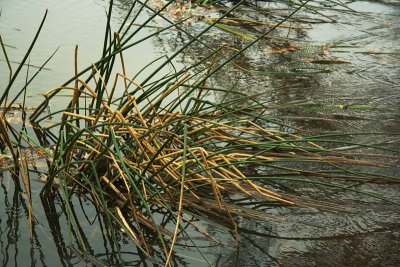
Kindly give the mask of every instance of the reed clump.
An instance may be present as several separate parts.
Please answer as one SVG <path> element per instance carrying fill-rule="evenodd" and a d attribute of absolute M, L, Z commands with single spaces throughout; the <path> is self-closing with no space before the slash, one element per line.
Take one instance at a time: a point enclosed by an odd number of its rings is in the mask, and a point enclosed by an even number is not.
<path fill-rule="evenodd" d="M 356 147 L 360 144 L 338 142 L 342 147 L 325 148 L 323 143 L 334 143 L 341 135 L 330 135 L 315 137 L 304 137 L 292 132 L 277 130 L 281 125 L 268 116 L 268 105 L 249 95 L 238 93 L 234 99 L 218 103 L 208 98 L 210 91 L 229 92 L 228 88 L 210 88 L 205 85 L 212 76 L 258 41 L 280 26 L 308 2 L 301 4 L 285 19 L 272 25 L 270 29 L 252 39 L 239 51 L 222 53 L 224 47 L 212 50 L 208 57 L 181 69 L 162 74 L 165 66 L 172 66 L 173 59 L 197 41 L 209 49 L 202 41 L 201 36 L 228 16 L 240 3 L 228 10 L 221 18 L 210 20 L 208 27 L 194 36 L 179 27 L 185 18 L 178 22 L 173 22 L 141 39 L 136 39 L 137 33 L 156 17 L 163 17 L 163 11 L 169 4 L 156 11 L 139 1 L 134 2 L 141 7 L 135 15 L 133 5 L 120 28 L 116 32 L 111 32 L 110 23 L 113 4 L 111 0 L 106 29 L 102 58 L 80 72 L 75 64 L 75 76 L 62 85 L 45 93 L 45 100 L 30 116 L 30 120 L 36 131 L 47 136 L 51 150 L 44 146 L 40 147 L 49 165 L 46 182 L 41 194 L 49 194 L 55 188 L 59 189 L 66 200 L 67 209 L 72 209 L 69 202 L 73 193 L 88 196 L 109 221 L 123 228 L 142 252 L 149 256 L 153 256 L 153 249 L 143 234 L 148 229 L 157 234 L 167 266 L 175 244 L 180 236 L 187 236 L 183 224 L 192 224 L 185 214 L 209 217 L 232 228 L 238 234 L 236 219 L 238 215 L 257 220 L 265 220 L 266 213 L 232 203 L 233 197 L 245 197 L 287 205 L 343 210 L 343 207 L 317 200 L 308 199 L 278 191 L 272 185 L 275 180 L 288 180 L 310 183 L 352 191 L 383 199 L 382 197 L 355 190 L 339 183 L 331 183 L 329 179 L 367 181 L 377 179 L 378 175 L 356 171 L 345 166 L 359 166 L 386 167 L 386 164 L 359 158 L 350 153 L 341 153 L 348 146 Z M 143 68 L 139 73 L 151 65 L 158 64 L 155 71 L 143 80 L 138 81 L 135 74 L 132 79 L 127 73 L 123 51 L 148 39 L 175 26 L 190 37 L 190 41 L 169 57 L 161 57 Z M 45 112 L 51 100 L 66 91 L 71 92 L 71 99 L 67 107 Z M 137 29 L 131 28 L 139 14 L 147 8 L 154 13 Z M 155 214 L 161 210 L 173 219 L 173 227 L 162 225 Z M 51 126 L 43 126 L 43 120 L 50 117 L 60 119 Z M 4 135 L 11 126 L 2 118 L 0 130 Z M 75 233 L 79 234 L 79 228 L 71 214 L 71 223 Z M 32 147 L 37 147 L 25 133 L 19 132 Z M 7 137 L 4 142 L 12 150 L 11 138 Z M 254 171 L 259 167 L 265 168 L 265 172 Z M 120 62 L 120 71 L 116 71 L 116 62 Z M 75 63 L 78 57 L 78 46 L 75 52 Z M 317 171 L 306 166 L 320 167 Z M 312 181 L 316 177 L 327 180 Z M 384 177 L 395 181 L 396 177 Z M 208 236 L 202 229 L 196 229 Z"/>
<path fill-rule="evenodd" d="M 96 206 L 125 229 L 139 248 L 150 257 L 152 250 L 141 233 L 147 228 L 158 233 L 162 250 L 168 259 L 178 237 L 184 235 L 183 224 L 191 224 L 184 216 L 186 212 L 203 216 L 209 216 L 237 232 L 236 215 L 258 220 L 265 220 L 265 213 L 231 203 L 232 197 L 244 197 L 288 205 L 336 210 L 347 209 L 331 203 L 304 198 L 276 191 L 270 184 L 279 176 L 278 180 L 292 179 L 296 177 L 323 177 L 327 179 L 360 180 L 376 179 L 373 175 L 356 172 L 344 166 L 363 166 L 386 167 L 386 164 L 354 158 L 352 154 L 347 154 L 327 149 L 319 144 L 330 140 L 323 137 L 306 137 L 265 127 L 266 123 L 272 125 L 270 118 L 263 114 L 267 108 L 263 103 L 253 102 L 251 97 L 243 96 L 226 103 L 215 103 L 205 99 L 203 89 L 190 90 L 210 72 L 209 66 L 199 73 L 183 72 L 178 75 L 167 76 L 153 83 L 147 89 L 123 73 L 116 73 L 115 79 L 106 84 L 100 82 L 106 79 L 93 66 L 92 86 L 77 77 L 68 108 L 53 112 L 51 116 L 60 116 L 61 122 L 41 130 L 49 132 L 59 129 L 58 135 L 52 135 L 56 144 L 48 157 L 50 168 L 42 193 L 47 194 L 57 185 L 68 197 L 73 193 L 89 195 Z M 154 210 L 162 210 L 174 219 L 175 231 L 161 224 L 156 218 Z M 314 183 L 343 189 L 347 187 L 329 181 Z M 46 93 L 45 98 L 55 92 L 60 92 L 68 87 L 58 87 Z M 259 167 L 267 168 L 270 172 L 258 173 L 253 170 Z M 36 127 L 40 128 L 40 121 L 49 115 L 36 119 Z M 321 167 L 318 171 L 309 170 L 309 165 Z M 313 183 L 310 179 L 296 178 L 301 182 Z M 103 88 L 100 92 L 94 88 L 100 84 Z M 104 96 L 100 99 L 99 92 Z"/>

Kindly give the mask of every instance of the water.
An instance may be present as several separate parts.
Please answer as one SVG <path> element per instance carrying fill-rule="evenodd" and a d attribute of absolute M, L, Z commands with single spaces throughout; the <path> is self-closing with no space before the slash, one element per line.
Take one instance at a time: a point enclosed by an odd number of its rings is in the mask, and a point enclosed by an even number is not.
<path fill-rule="evenodd" d="M 14 72 L 32 41 L 47 8 L 48 14 L 44 26 L 28 61 L 32 66 L 29 70 L 29 78 L 33 75 L 42 64 L 58 49 L 55 55 L 40 73 L 40 78 L 33 81 L 28 87 L 27 97 L 29 98 L 28 106 L 35 106 L 43 100 L 41 95 L 53 88 L 61 85 L 74 74 L 74 47 L 78 45 L 78 72 L 98 60 L 101 56 L 103 47 L 104 31 L 107 20 L 108 2 L 102 1 L 68 1 L 61 3 L 57 1 L 48 0 L 37 3 L 30 1 L 26 1 L 17 4 L 13 1 L 2 1 L 1 5 L 2 11 L 0 29 L 10 60 L 15 61 L 11 64 Z M 124 53 L 126 69 L 133 73 L 137 73 L 142 68 L 161 55 L 163 51 L 154 48 L 151 39 L 138 45 Z M 127 12 L 127 5 L 122 2 L 117 2 L 114 9 L 112 21 L 112 29 L 116 32 Z M 0 58 L 2 70 L 0 74 L 0 84 L 3 89 L 9 78 L 9 74 L 3 53 Z M 15 89 L 21 88 L 25 85 L 26 67 L 16 83 Z M 142 38 L 150 32 L 145 30 L 137 35 L 137 39 Z M 143 74 L 144 76 L 154 69 L 149 67 Z M 18 90 L 14 90 L 10 95 L 15 96 Z M 65 99 L 55 103 L 63 103 Z"/>
<path fill-rule="evenodd" d="M 226 88 L 234 85 L 233 90 L 249 93 L 264 92 L 258 99 L 275 105 L 290 104 L 289 108 L 271 110 L 271 115 L 289 125 L 315 133 L 326 131 L 347 132 L 400 132 L 400 45 L 398 38 L 400 33 L 399 6 L 389 1 L 355 1 L 348 6 L 366 13 L 362 16 L 325 11 L 340 22 L 312 24 L 312 29 L 293 31 L 281 29 L 280 33 L 294 40 L 289 42 L 303 48 L 294 53 L 272 54 L 273 50 L 282 45 L 281 41 L 263 40 L 238 59 L 235 66 L 229 66 L 210 81 L 211 86 Z M 398 252 L 400 245 L 400 210 L 398 206 L 352 193 L 292 182 L 286 182 L 281 185 L 296 193 L 352 207 L 351 212 L 331 212 L 314 209 L 281 207 L 261 203 L 258 208 L 273 216 L 264 223 L 238 217 L 240 241 L 235 247 L 235 239 L 228 229 L 205 220 L 197 223 L 221 243 L 205 239 L 196 230 L 190 229 L 196 243 L 211 263 L 220 266 L 396 266 L 400 259 Z M 37 3 L 33 1 L 16 2 L 7 0 L 1 2 L 0 31 L 11 59 L 19 61 L 29 44 L 45 10 L 49 9 L 48 19 L 30 58 L 30 64 L 38 66 L 60 45 L 58 53 L 29 88 L 29 105 L 34 106 L 41 101 L 40 94 L 62 83 L 73 74 L 73 56 L 75 45 L 79 44 L 79 68 L 85 67 L 100 56 L 107 3 L 102 1 L 66 1 L 62 3 L 48 0 Z M 3 266 L 24 266 L 30 264 L 40 266 L 73 266 L 90 265 L 93 259 L 81 253 L 76 241 L 77 235 L 69 232 L 65 213 L 66 205 L 58 194 L 43 200 L 37 197 L 42 187 L 38 176 L 32 173 L 33 210 L 36 218 L 33 227 L 33 239 L 29 237 L 30 225 L 27 221 L 28 215 L 26 195 L 16 189 L 10 172 L 2 172 L 0 176 L 0 259 Z M 108 225 L 107 221 L 88 199 L 75 197 L 72 204 L 91 255 L 110 265 L 130 265 L 144 266 L 153 264 L 137 251 L 127 236 L 116 225 Z M 127 67 L 133 73 L 161 54 L 171 54 L 189 39 L 173 32 L 147 42 L 126 53 Z M 188 240 L 181 240 L 176 247 L 177 253 L 171 262 L 178 266 L 205 266 L 206 262 Z M 399 184 L 372 184 L 356 183 L 356 189 L 379 193 L 390 199 L 400 201 Z M 218 31 L 212 31 L 204 38 L 215 48 L 223 42 L 237 48 L 243 47 L 243 40 Z M 338 46 L 329 50 L 328 58 L 338 58 L 349 63 L 324 65 L 305 62 L 306 58 L 315 58 L 326 43 Z M 203 47 L 194 45 L 192 49 L 187 50 L 176 60 L 178 65 L 188 63 L 206 55 Z M 351 137 L 351 141 L 371 144 L 390 141 L 394 138 L 371 135 Z M 128 5 L 118 0 L 112 22 L 115 28 L 125 13 Z M 256 8 L 245 7 L 240 12 L 261 20 L 269 16 Z M 4 88 L 8 75 L 3 55 L 0 59 L 0 88 Z M 209 97 L 221 100 L 233 99 L 234 95 L 215 94 Z M 399 177 L 398 168 L 388 168 L 385 173 Z M 198 31 L 204 26 L 200 23 L 192 25 L 191 31 Z M 276 7 L 265 3 L 258 3 L 264 9 Z M 37 171 L 43 170 L 46 166 L 37 161 Z M 298 18 L 309 18 L 304 12 Z M 398 158 L 390 162 L 398 166 Z M 23 87 L 24 78 L 17 82 Z M 300 101 L 306 105 L 292 105 Z M 119 250 L 123 258 L 117 256 Z"/>

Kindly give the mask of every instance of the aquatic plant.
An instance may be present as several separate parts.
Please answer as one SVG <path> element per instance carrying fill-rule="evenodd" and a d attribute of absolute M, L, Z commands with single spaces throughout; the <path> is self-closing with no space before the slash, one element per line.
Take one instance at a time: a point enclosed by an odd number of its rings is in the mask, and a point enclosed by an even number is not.
<path fill-rule="evenodd" d="M 346 211 L 346 207 L 287 193 L 276 189 L 273 182 L 284 180 L 315 184 L 353 192 L 390 201 L 381 196 L 357 190 L 335 181 L 346 180 L 368 181 L 379 179 L 393 182 L 398 178 L 357 171 L 356 166 L 387 167 L 383 163 L 355 158 L 355 154 L 341 152 L 349 146 L 382 149 L 378 146 L 351 143 L 338 139 L 346 135 L 330 134 L 311 137 L 300 136 L 293 128 L 291 132 L 277 130 L 281 124 L 265 113 L 270 108 L 267 103 L 257 101 L 254 96 L 238 93 L 235 99 L 219 103 L 208 98 L 211 91 L 229 92 L 229 88 L 208 88 L 205 82 L 250 47 L 280 26 L 310 1 L 303 2 L 287 17 L 252 39 L 240 50 L 225 56 L 225 48 L 210 49 L 202 40 L 202 36 L 225 19 L 242 1 L 228 10 L 219 18 L 209 21 L 209 25 L 194 36 L 181 27 L 188 17 L 173 23 L 162 14 L 172 1 L 157 11 L 139 0 L 135 1 L 117 32 L 112 32 L 110 22 L 114 1 L 110 2 L 101 59 L 80 72 L 75 65 L 75 75 L 64 84 L 45 93 L 45 101 L 29 116 L 33 127 L 47 137 L 50 143 L 38 145 L 24 130 L 16 131 L 2 115 L 0 125 L 3 141 L 12 153 L 16 165 L 29 181 L 25 158 L 14 152 L 14 142 L 9 135 L 10 131 L 17 140 L 22 140 L 42 153 L 49 166 L 42 195 L 50 195 L 54 189 L 59 189 L 65 201 L 71 229 L 75 234 L 84 252 L 90 254 L 80 233 L 79 224 L 74 216 L 70 200 L 73 194 L 89 195 L 91 200 L 103 214 L 109 225 L 115 225 L 123 229 L 145 255 L 159 263 L 154 251 L 158 249 L 164 264 L 168 267 L 176 243 L 181 236 L 190 239 L 185 227 L 189 225 L 208 237 L 210 235 L 194 224 L 187 214 L 199 217 L 208 217 L 232 229 L 238 239 L 236 216 L 241 216 L 257 220 L 265 220 L 266 213 L 231 202 L 236 197 L 245 197 L 287 205 Z M 123 51 L 174 27 L 188 35 L 190 40 L 172 55 L 156 59 L 131 78 L 126 69 Z M 195 42 L 201 42 L 210 52 L 208 56 L 177 71 L 172 61 Z M 50 101 L 63 91 L 73 92 L 67 108 L 46 112 Z M 139 32 L 158 16 L 168 20 L 169 25 L 139 39 Z M 4 114 L 15 100 L 6 101 L 10 89 L 21 68 L 17 68 L 0 100 Z M 132 27 L 144 9 L 154 12 L 138 28 Z M 151 230 L 159 239 L 158 245 L 149 244 L 143 232 Z M 153 65 L 156 69 L 143 80 L 137 81 L 137 75 Z M 158 213 L 167 214 L 172 220 L 173 224 L 161 225 Z M 59 118 L 59 122 L 49 126 L 43 126 L 42 121 L 50 117 Z M 166 67 L 171 67 L 172 71 L 162 74 Z M 33 47 L 45 17 L 31 46 Z M 22 61 L 24 65 L 31 47 Z M 256 168 L 265 168 L 263 172 L 256 172 Z M 75 63 L 78 57 L 78 46 L 75 55 Z M 118 61 L 121 71 L 116 72 Z M 25 86 L 18 95 L 24 92 Z"/>

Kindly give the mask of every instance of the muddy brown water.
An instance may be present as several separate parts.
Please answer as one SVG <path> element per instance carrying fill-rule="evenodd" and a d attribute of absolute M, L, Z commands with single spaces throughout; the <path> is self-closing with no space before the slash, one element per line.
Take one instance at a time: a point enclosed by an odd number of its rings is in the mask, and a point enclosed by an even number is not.
<path fill-rule="evenodd" d="M 282 122 L 314 134 L 326 131 L 351 133 L 368 132 L 400 133 L 400 6 L 394 1 L 349 1 L 349 7 L 365 13 L 357 16 L 350 13 L 325 10 L 323 20 L 336 19 L 337 23 L 317 23 L 307 24 L 311 29 L 279 33 L 294 39 L 289 42 L 299 48 L 294 52 L 278 54 L 272 52 L 280 42 L 263 40 L 248 51 L 236 61 L 237 65 L 228 67 L 209 82 L 214 86 L 250 93 L 263 93 L 257 98 L 275 105 L 289 105 L 289 107 L 271 110 L 271 115 Z M 397 205 L 347 192 L 292 182 L 280 184 L 297 193 L 351 207 L 351 212 L 331 212 L 308 208 L 279 207 L 267 203 L 247 204 L 265 212 L 274 218 L 260 222 L 237 217 L 240 234 L 239 246 L 235 246 L 235 239 L 229 230 L 206 219 L 197 222 L 221 243 L 215 243 L 193 230 L 191 233 L 196 244 L 212 265 L 221 266 L 398 266 L 400 261 L 400 209 Z M 154 264 L 137 251 L 125 233 L 113 225 L 109 225 L 101 213 L 85 197 L 74 197 L 72 203 L 74 212 L 91 255 L 83 255 L 77 241 L 78 233 L 70 233 L 63 200 L 57 192 L 45 199 L 38 198 L 42 185 L 39 172 L 47 167 L 39 161 L 31 173 L 34 217 L 31 239 L 26 195 L 19 191 L 11 172 L 0 172 L 0 261 L 3 266 L 70 266 L 99 265 L 98 259 L 107 265 L 150 266 Z M 34 106 L 41 101 L 40 93 L 60 84 L 73 73 L 73 48 L 79 43 L 79 66 L 84 67 L 100 55 L 103 32 L 107 3 L 100 1 L 18 1 L 1 1 L 0 31 L 11 59 L 18 61 L 27 47 L 45 9 L 49 8 L 49 18 L 29 62 L 36 67 L 60 45 L 59 52 L 30 87 L 28 95 L 29 105 Z M 188 39 L 176 32 L 149 41 L 126 53 L 128 68 L 134 71 L 160 55 L 171 53 Z M 182 240 L 178 243 L 172 263 L 177 266 L 207 266 L 206 262 L 189 240 Z M 357 183 L 357 189 L 381 194 L 390 199 L 400 202 L 400 188 L 398 184 L 373 184 Z M 215 47 L 224 42 L 238 48 L 243 46 L 243 39 L 218 31 L 212 31 L 204 38 Z M 397 149 L 399 142 L 392 137 L 376 135 L 351 136 L 350 141 L 372 144 L 390 142 L 386 147 Z M 178 66 L 205 56 L 203 48 L 195 45 L 176 60 Z M 338 60 L 333 64 L 310 63 L 310 58 L 315 60 L 327 44 L 332 45 L 326 58 Z M 127 7 L 125 1 L 116 1 L 116 11 L 113 16 L 113 24 L 118 25 Z M 240 12 L 260 21 L 269 14 L 257 13 L 257 8 L 246 6 Z M 3 54 L 0 58 L 0 88 L 4 88 L 8 75 Z M 398 169 L 399 160 L 392 160 L 396 168 L 386 169 L 384 174 L 400 177 Z M 220 100 L 233 99 L 234 95 L 213 94 L 210 98 Z M 268 3 L 258 2 L 258 8 L 269 8 Z M 199 31 L 202 27 L 194 25 L 190 30 Z M 309 15 L 301 13 L 304 19 Z M 63 103 L 62 99 L 54 105 Z"/>

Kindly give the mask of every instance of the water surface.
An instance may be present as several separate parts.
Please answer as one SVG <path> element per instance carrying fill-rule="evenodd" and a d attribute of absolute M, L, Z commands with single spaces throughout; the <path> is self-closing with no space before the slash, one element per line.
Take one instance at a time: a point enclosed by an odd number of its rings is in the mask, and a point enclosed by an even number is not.
<path fill-rule="evenodd" d="M 326 131 L 355 133 L 362 132 L 400 132 L 400 35 L 399 6 L 389 1 L 355 1 L 348 6 L 365 13 L 358 15 L 325 11 L 336 23 L 309 23 L 310 29 L 295 31 L 279 30 L 290 38 L 289 44 L 302 48 L 292 53 L 275 54 L 271 52 L 283 43 L 268 39 L 263 40 L 245 53 L 233 64 L 217 74 L 207 85 L 224 88 L 232 88 L 232 92 L 261 93 L 259 99 L 275 105 L 291 104 L 291 107 L 268 111 L 274 118 L 293 127 L 306 130 L 304 134 L 314 134 Z M 400 260 L 398 249 L 400 245 L 400 209 L 397 205 L 347 192 L 292 182 L 282 182 L 281 186 L 294 193 L 353 207 L 351 212 L 331 212 L 308 208 L 277 207 L 269 203 L 249 204 L 275 217 L 268 222 L 257 222 L 239 217 L 240 242 L 237 247 L 231 230 L 205 220 L 198 223 L 221 242 L 218 244 L 204 238 L 193 230 L 196 242 L 211 263 L 220 266 L 395 266 Z M 143 257 L 119 228 L 109 224 L 86 198 L 74 198 L 72 205 L 93 258 L 80 254 L 81 249 L 76 243 L 77 233 L 71 234 L 65 214 L 65 204 L 57 192 L 46 200 L 37 197 L 43 184 L 36 181 L 41 178 L 32 171 L 32 189 L 35 220 L 32 239 L 29 235 L 27 202 L 22 188 L 19 192 L 9 171 L 0 174 L 0 259 L 3 266 L 24 266 L 28 264 L 40 266 L 79 266 L 89 264 L 97 265 L 94 258 L 110 265 L 144 266 L 154 264 Z M 79 65 L 81 69 L 98 58 L 101 53 L 107 3 L 100 1 L 31 1 L 6 1 L 1 1 L 0 31 L 11 59 L 17 61 L 22 58 L 46 9 L 49 13 L 44 29 L 30 58 L 30 64 L 38 66 L 59 46 L 59 51 L 28 89 L 29 105 L 33 106 L 41 101 L 40 94 L 62 83 L 73 74 L 73 56 L 75 45 L 79 44 Z M 173 31 L 149 41 L 126 53 L 127 67 L 133 73 L 160 55 L 171 54 L 189 39 Z M 206 266 L 206 262 L 186 239 L 177 244 L 177 253 L 172 262 L 177 266 Z M 400 189 L 398 184 L 376 184 L 356 183 L 356 189 L 379 193 L 392 200 L 400 201 Z M 243 46 L 245 40 L 216 30 L 211 32 L 204 38 L 214 48 L 224 43 L 238 49 Z M 207 50 L 200 43 L 187 50 L 175 61 L 178 65 L 193 62 L 206 55 Z M 340 58 L 345 64 L 311 64 L 306 59 L 318 57 L 321 50 L 326 45 L 332 45 L 327 58 Z M 393 140 L 392 138 L 373 135 L 351 137 L 351 141 L 372 144 Z M 243 7 L 239 12 L 260 20 L 268 18 L 269 14 L 252 7 Z M 118 0 L 112 23 L 116 28 L 127 9 L 128 4 Z M 0 59 L 0 88 L 4 88 L 8 75 L 3 55 Z M 225 101 L 234 98 L 235 94 L 225 95 L 216 93 L 209 98 Z M 186 27 L 195 33 L 205 26 L 201 22 Z M 398 168 L 386 169 L 385 174 L 399 177 Z M 47 167 L 38 161 L 36 171 Z M 268 3 L 259 3 L 259 7 L 269 8 Z M 398 167 L 399 159 L 389 160 Z M 17 81 L 23 87 L 24 79 Z M 301 13 L 298 18 L 309 15 Z M 388 146 L 394 148 L 398 142 Z"/>

